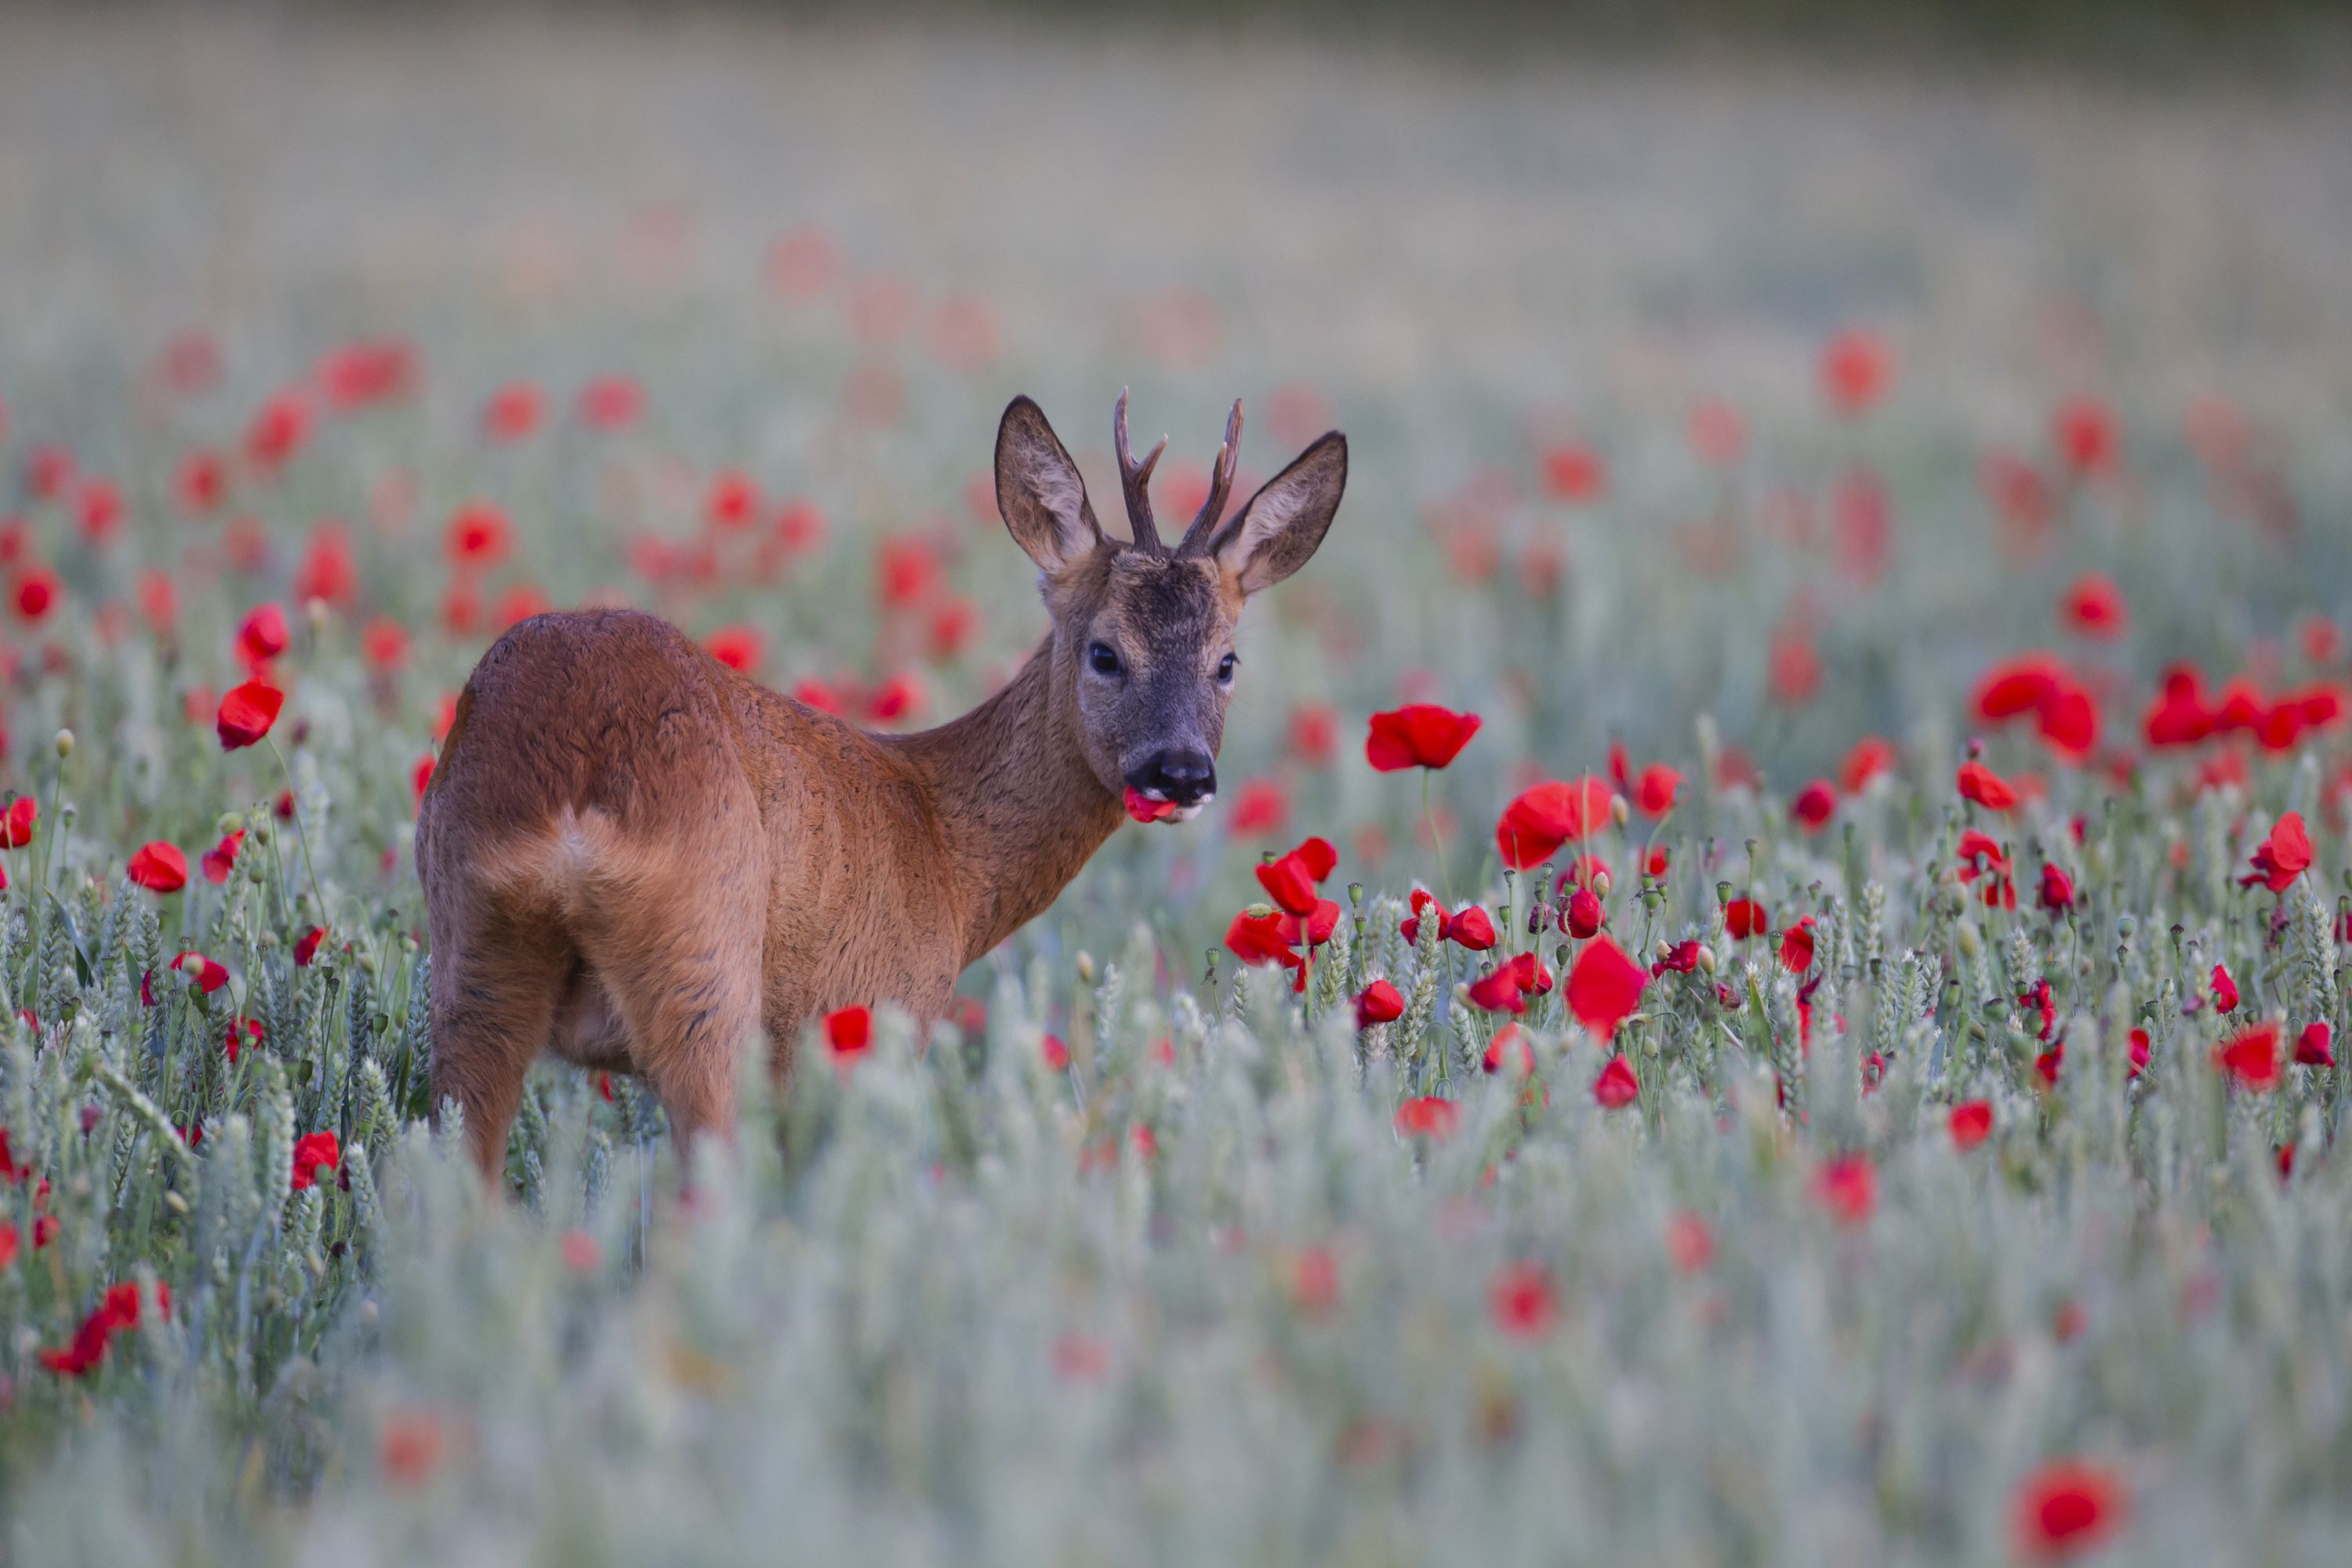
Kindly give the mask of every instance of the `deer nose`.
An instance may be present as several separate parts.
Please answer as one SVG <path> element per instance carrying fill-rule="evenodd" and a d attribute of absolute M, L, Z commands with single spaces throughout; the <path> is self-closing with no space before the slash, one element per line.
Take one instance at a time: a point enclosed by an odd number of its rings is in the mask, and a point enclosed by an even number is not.
<path fill-rule="evenodd" d="M 1204 752 L 1190 749 L 1160 751 L 1127 773 L 1125 782 L 1140 792 L 1189 808 L 1213 795 L 1216 786 L 1213 760 Z"/>

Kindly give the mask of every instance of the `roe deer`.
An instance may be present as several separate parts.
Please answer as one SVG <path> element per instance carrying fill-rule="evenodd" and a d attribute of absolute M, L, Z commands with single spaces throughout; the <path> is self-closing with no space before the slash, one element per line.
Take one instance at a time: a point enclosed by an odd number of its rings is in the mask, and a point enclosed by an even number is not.
<path fill-rule="evenodd" d="M 664 1104 L 682 1155 L 696 1134 L 732 1125 L 739 1053 L 763 1026 L 779 1074 L 805 1020 L 847 1004 L 895 1002 L 924 1020 L 941 1014 L 961 972 L 1045 908 L 1121 822 L 1123 798 L 1137 816 L 1191 818 L 1208 802 L 1234 672 L 1234 629 L 1245 598 L 1293 574 L 1319 546 L 1347 479 L 1347 443 L 1336 430 L 1322 437 L 1225 520 L 1243 411 L 1234 403 L 1205 503 L 1172 552 L 1154 528 L 1147 484 L 1166 440 L 1139 463 L 1129 449 L 1123 394 L 1113 424 L 1133 542 L 1104 536 L 1077 468 L 1033 400 L 1016 397 L 1003 414 L 994 453 L 997 506 L 1014 540 L 1038 566 L 1051 631 L 1007 686 L 964 716 L 921 734 L 874 735 L 757 684 L 653 616 L 617 610 L 542 614 L 520 623 L 491 646 L 467 680 L 421 805 L 415 844 L 431 936 L 432 1094 L 462 1106 L 472 1153 L 494 1181 L 530 1063 L 545 1049 L 586 1067 L 642 1074 Z"/>

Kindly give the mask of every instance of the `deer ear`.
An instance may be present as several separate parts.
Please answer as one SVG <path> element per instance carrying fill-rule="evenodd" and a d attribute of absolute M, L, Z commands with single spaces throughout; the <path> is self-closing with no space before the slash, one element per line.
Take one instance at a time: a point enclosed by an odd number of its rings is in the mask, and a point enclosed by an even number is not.
<path fill-rule="evenodd" d="M 1276 478 L 1266 483 L 1213 539 L 1208 549 L 1223 572 L 1236 581 L 1243 595 L 1253 595 L 1283 580 L 1305 564 L 1320 544 L 1336 514 L 1347 479 L 1348 450 L 1344 435 L 1333 430 L 1317 440 Z"/>
<path fill-rule="evenodd" d="M 1078 470 L 1034 401 L 1024 395 L 1014 397 L 1003 415 L 995 449 L 995 488 L 999 512 L 1017 543 L 1047 576 L 1056 575 L 1095 549 L 1103 539 Z"/>

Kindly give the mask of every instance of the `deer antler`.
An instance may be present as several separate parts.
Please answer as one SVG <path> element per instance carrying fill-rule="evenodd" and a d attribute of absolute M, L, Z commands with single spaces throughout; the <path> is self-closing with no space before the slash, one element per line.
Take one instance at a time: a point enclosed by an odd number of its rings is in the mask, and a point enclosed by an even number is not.
<path fill-rule="evenodd" d="M 1127 421 L 1128 391 L 1124 388 L 1116 404 L 1114 424 L 1115 444 L 1122 479 L 1122 489 L 1135 544 L 1152 555 L 1166 554 L 1166 549 L 1157 531 L 1150 507 L 1149 483 L 1152 472 L 1169 442 L 1165 436 L 1141 462 L 1137 462 L 1130 450 Z"/>
<path fill-rule="evenodd" d="M 1243 418 L 1243 402 L 1237 398 L 1234 403 L 1214 466 L 1209 494 L 1179 546 L 1178 555 L 1190 555 L 1203 552 L 1222 519 L 1232 489 Z"/>

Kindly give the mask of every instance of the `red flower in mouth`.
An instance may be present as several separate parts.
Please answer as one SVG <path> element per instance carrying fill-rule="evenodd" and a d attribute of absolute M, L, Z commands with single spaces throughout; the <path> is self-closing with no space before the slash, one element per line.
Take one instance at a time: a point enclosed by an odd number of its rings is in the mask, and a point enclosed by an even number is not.
<path fill-rule="evenodd" d="M 1122 802 L 1127 814 L 1136 822 L 1148 824 L 1176 817 L 1183 809 L 1171 800 L 1156 800 L 1145 795 L 1131 784 L 1123 789 Z"/>
<path fill-rule="evenodd" d="M 1306 916 L 1313 913 L 1318 900 L 1315 886 L 1330 875 L 1336 867 L 1336 849 L 1328 839 L 1312 836 L 1293 850 L 1256 868 L 1257 879 L 1277 907 L 1293 916 Z"/>
<path fill-rule="evenodd" d="M 825 1015 L 822 1020 L 824 1034 L 830 1052 L 836 1064 L 845 1066 L 864 1055 L 871 1044 L 871 1009 L 862 1005 L 841 1008 Z"/>
<path fill-rule="evenodd" d="M 1397 771 L 1416 766 L 1440 770 L 1451 763 L 1478 730 L 1482 721 L 1477 714 L 1456 712 L 1433 704 L 1418 703 L 1371 715 L 1366 750 L 1367 761 L 1378 771 Z"/>
<path fill-rule="evenodd" d="M 1589 1030 L 1604 1037 L 1612 1036 L 1624 1018 L 1633 1011 L 1651 976 L 1630 960 L 1610 937 L 1601 935 L 1588 943 L 1579 954 L 1568 975 L 1565 995 L 1570 1011 Z"/>
<path fill-rule="evenodd" d="M 2313 862 L 2314 850 L 2300 813 L 2289 811 L 2278 819 L 2271 835 L 2263 841 L 2251 858 L 2252 873 L 2240 879 L 2242 886 L 2259 882 L 2274 893 L 2284 891 Z"/>
<path fill-rule="evenodd" d="M 264 681 L 251 679 L 228 692 L 221 700 L 215 723 L 224 752 L 256 744 L 270 731 L 283 706 L 284 693 Z"/>
<path fill-rule="evenodd" d="M 2056 1561 L 2097 1549 L 2120 1528 L 2127 1510 L 2123 1485 L 2111 1470 L 2088 1461 L 2069 1458 L 2053 1461 L 2024 1479 L 2016 1497 L 2014 1531 L 2020 1554 L 2030 1561 Z"/>
<path fill-rule="evenodd" d="M 128 862 L 126 872 L 131 880 L 154 892 L 166 894 L 178 891 L 184 887 L 187 879 L 187 867 L 184 854 L 174 846 L 162 841 L 153 841 L 135 851 Z"/>
<path fill-rule="evenodd" d="M 1396 1020 L 1403 1015 L 1404 1004 L 1402 995 L 1391 982 L 1383 978 L 1374 980 L 1356 997 L 1356 1014 L 1359 1028 L 1363 1029 Z"/>
<path fill-rule="evenodd" d="M 298 1191 L 314 1186 L 320 1168 L 340 1168 L 341 1153 L 337 1133 L 330 1130 L 305 1135 L 299 1139 L 294 1151 L 292 1164 L 292 1187 Z"/>
<path fill-rule="evenodd" d="M 1540 862 L 1570 840 L 1580 840 L 1609 819 L 1611 791 L 1606 780 L 1588 774 L 1571 784 L 1553 781 L 1539 784 L 1513 799 L 1497 824 L 1496 841 L 1504 864 L 1522 871 Z"/>
<path fill-rule="evenodd" d="M 1963 763 L 1958 770 L 1956 780 L 1959 795 L 1990 811 L 2005 812 L 2014 807 L 2019 798 L 2013 786 L 1981 763 L 1971 761 Z"/>

